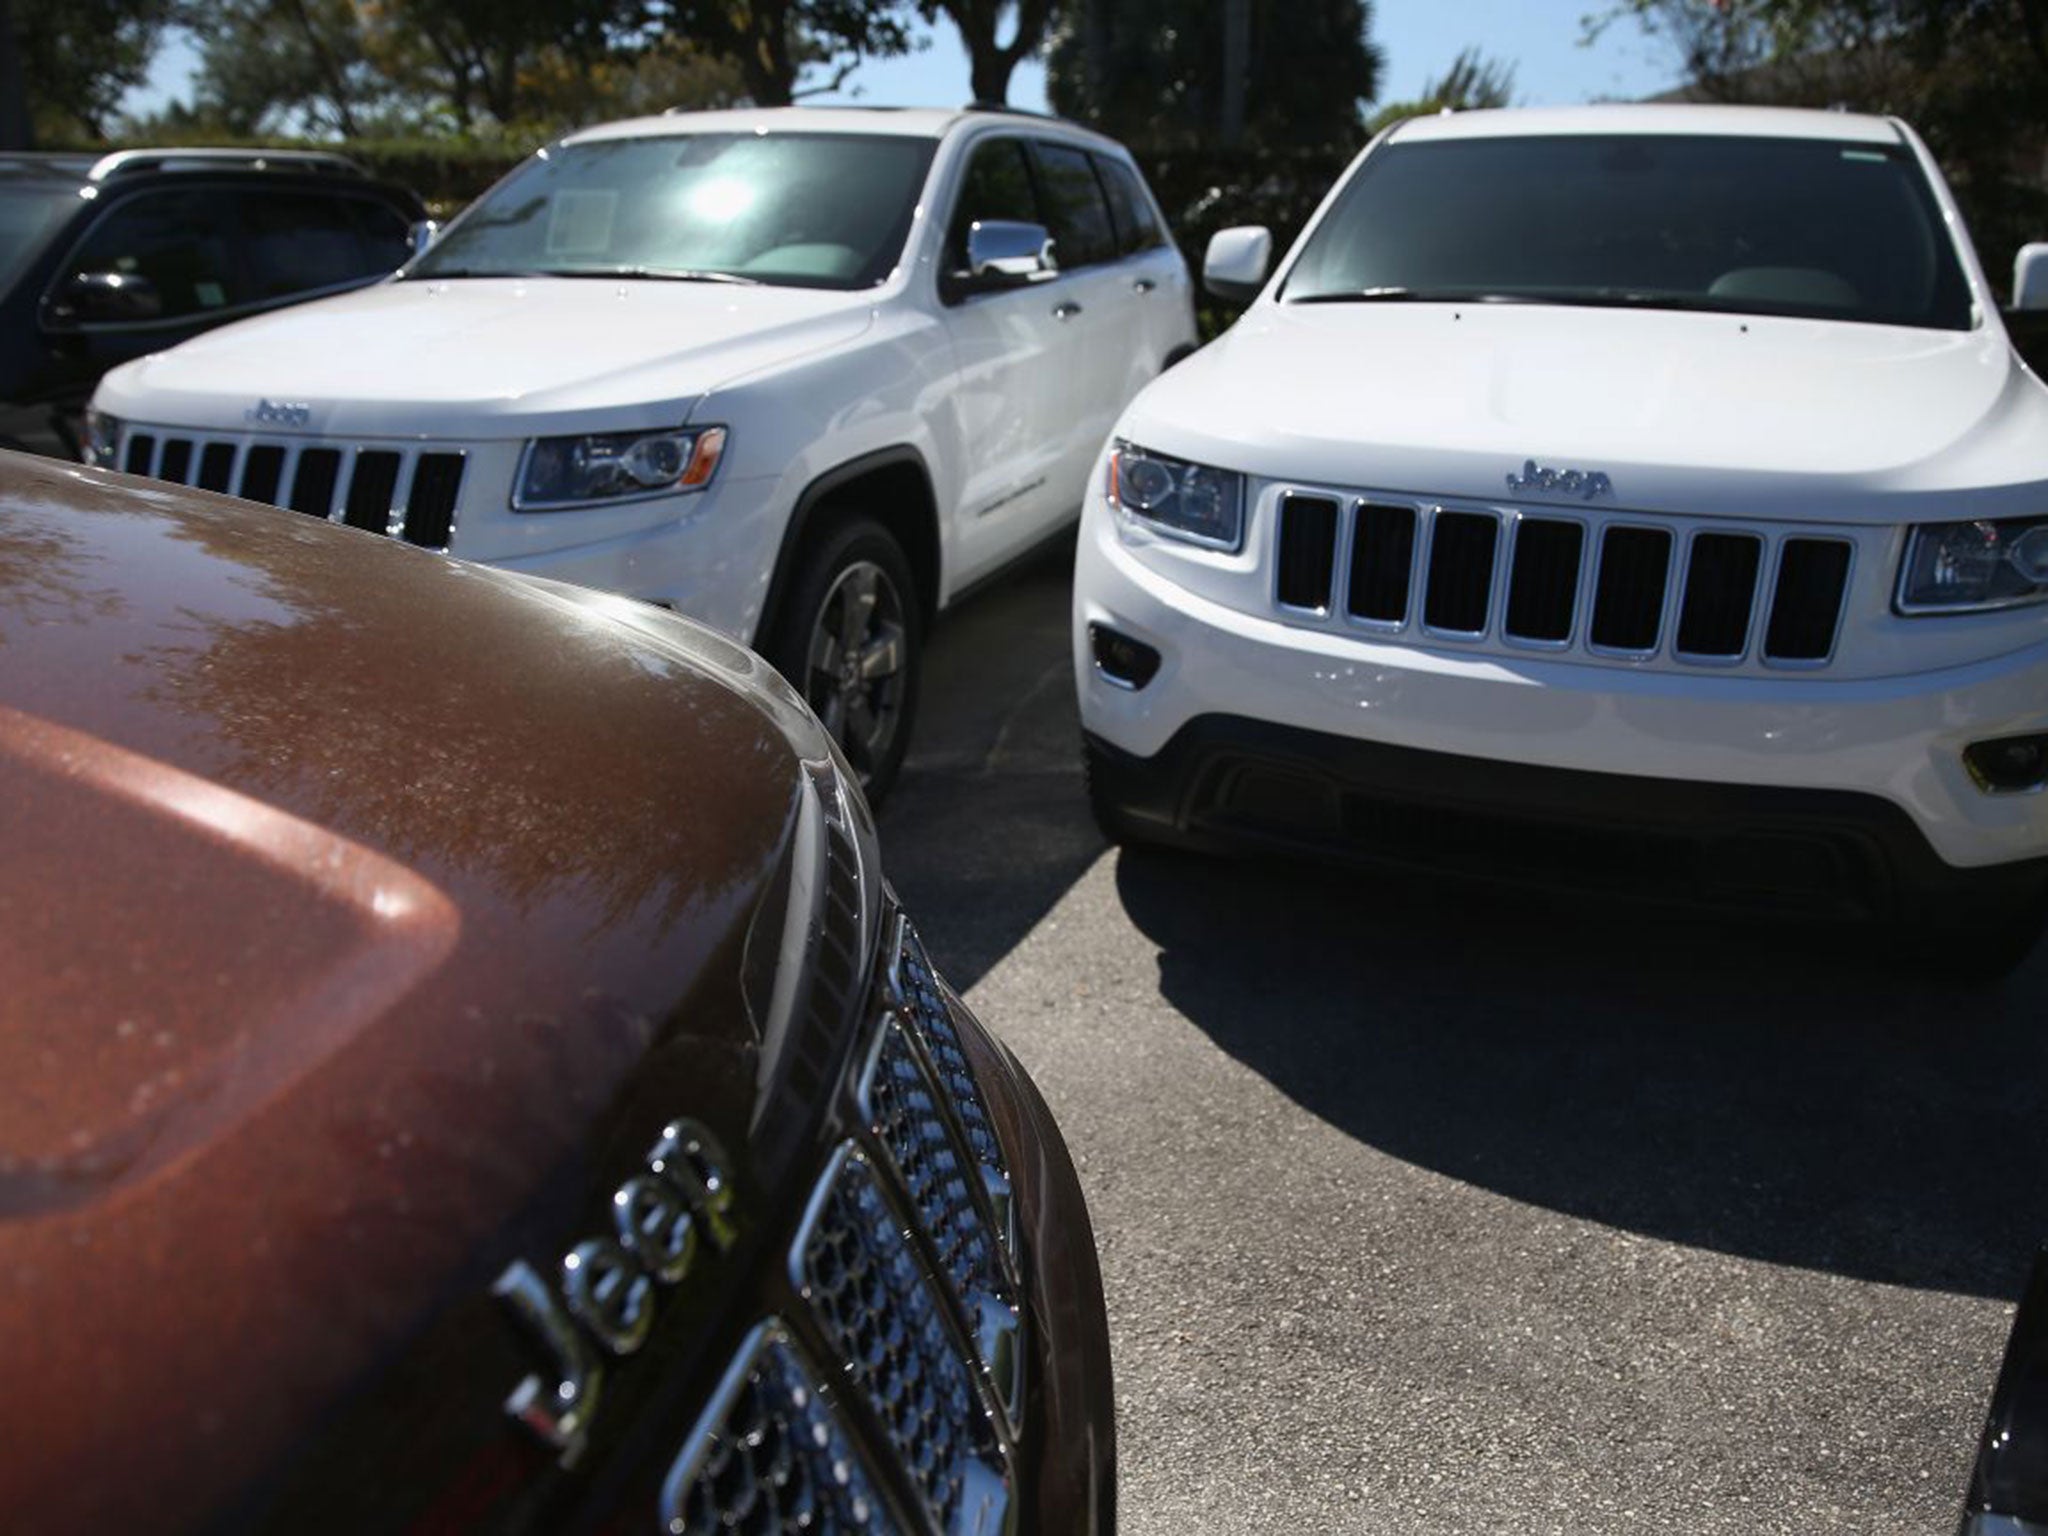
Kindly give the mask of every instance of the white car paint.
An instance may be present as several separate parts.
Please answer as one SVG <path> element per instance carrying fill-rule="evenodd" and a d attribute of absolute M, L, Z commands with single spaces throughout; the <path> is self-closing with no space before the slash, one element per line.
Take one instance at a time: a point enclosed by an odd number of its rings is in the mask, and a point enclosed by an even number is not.
<path fill-rule="evenodd" d="M 1122 405 L 1194 340 L 1189 275 L 1171 244 L 1020 288 L 943 304 L 937 282 L 958 179 L 975 146 L 995 136 L 1068 143 L 1130 163 L 1115 143 L 1066 123 L 993 112 L 788 109 L 671 115 L 588 129 L 565 142 L 717 132 L 895 135 L 936 140 L 936 150 L 900 262 L 879 286 L 861 291 L 561 277 L 397 281 L 232 326 L 108 374 L 93 407 L 123 424 L 124 438 L 179 439 L 232 445 L 239 466 L 254 445 L 463 453 L 466 465 L 448 553 L 667 604 L 745 640 L 756 640 L 784 539 L 800 499 L 819 478 L 869 454 L 908 449 L 921 457 L 937 503 L 940 603 L 1077 517 L 1092 455 Z M 728 448 L 709 489 L 540 512 L 515 512 L 511 498 L 523 448 L 533 438 L 702 425 L 728 428 Z M 306 408 L 300 425 L 251 424 L 259 400 Z"/>
<path fill-rule="evenodd" d="M 1962 331 L 1675 310 L 1437 303 L 1286 305 L 1277 296 L 1316 219 L 1230 332 L 1142 392 L 1117 423 L 1112 439 L 1247 476 L 1247 535 L 1239 552 L 1215 551 L 1165 536 L 1106 498 L 1106 453 L 1091 484 L 1077 560 L 1073 648 L 1084 731 L 1130 758 L 1153 760 L 1189 723 L 1215 715 L 1510 764 L 1730 785 L 1861 791 L 1903 808 L 1948 866 L 1976 868 L 2048 856 L 2048 795 L 1985 793 L 1963 768 L 1962 748 L 1982 739 L 2048 730 L 2048 604 L 1923 618 L 1900 616 L 1892 601 L 1911 524 L 2048 515 L 2048 389 L 2017 359 L 1947 189 L 1923 146 L 1903 125 L 1879 118 L 1755 109 L 1635 106 L 1447 115 L 1401 126 L 1401 140 L 1592 133 L 1757 135 L 1907 145 L 1930 181 L 1975 302 L 1974 328 Z M 1572 641 L 1548 650 L 1502 637 L 1503 554 L 1487 634 L 1466 640 L 1400 627 L 1283 610 L 1275 599 L 1278 504 L 1285 490 L 1491 511 L 1508 532 L 1527 514 L 1583 520 L 1589 550 L 1617 522 L 1669 529 L 1681 551 L 1702 531 L 1755 532 L 1773 554 L 1788 536 L 1839 538 L 1853 549 L 1839 636 L 1825 666 L 1770 665 L 1753 639 L 1742 659 L 1708 666 L 1672 654 L 1673 596 L 1654 655 L 1622 659 L 1586 645 L 1584 587 Z M 1110 680 L 1095 663 L 1089 629 L 1099 623 L 1158 649 L 1159 674 L 1136 690 Z M 1518 484 L 1529 461 L 1605 473 L 1613 494 L 1597 500 Z"/>

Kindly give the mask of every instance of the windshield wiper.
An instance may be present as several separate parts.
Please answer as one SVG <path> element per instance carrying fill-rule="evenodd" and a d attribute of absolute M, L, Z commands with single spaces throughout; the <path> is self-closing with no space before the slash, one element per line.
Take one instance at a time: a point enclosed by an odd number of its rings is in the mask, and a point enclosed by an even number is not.
<path fill-rule="evenodd" d="M 731 284 L 751 286 L 761 286 L 759 279 L 738 274 L 710 269 L 690 269 L 643 266 L 617 266 L 598 268 L 567 268 L 549 269 L 544 275 L 577 278 L 617 279 L 621 278 Z"/>
<path fill-rule="evenodd" d="M 1288 297 L 1287 302 L 1304 303 L 1365 303 L 1388 302 L 1442 303 L 1538 303 L 1544 300 L 1529 295 L 1497 292 L 1479 289 L 1433 288 L 1418 289 L 1399 286 L 1379 286 L 1360 289 L 1328 291 Z"/>

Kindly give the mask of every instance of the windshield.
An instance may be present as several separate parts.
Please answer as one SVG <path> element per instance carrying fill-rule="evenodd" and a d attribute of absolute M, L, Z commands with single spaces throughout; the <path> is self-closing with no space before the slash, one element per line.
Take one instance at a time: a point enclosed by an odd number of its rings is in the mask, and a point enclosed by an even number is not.
<path fill-rule="evenodd" d="M 0 184 L 0 292 L 4 292 L 18 273 L 35 257 L 52 230 L 80 206 L 76 185 L 36 186 Z"/>
<path fill-rule="evenodd" d="M 1286 301 L 1483 300 L 1657 307 L 1803 316 L 1963 330 L 1973 323 L 1970 293 L 1927 181 L 1904 146 L 1741 137 L 1610 135 L 1494 138 L 1388 145 L 1368 156 L 1306 246 L 1281 291 Z"/>
<path fill-rule="evenodd" d="M 512 275 L 627 276 L 850 289 L 872 286 L 889 276 L 900 256 L 935 143 L 915 137 L 745 133 L 609 139 L 545 150 L 493 189 L 404 274 L 415 279 Z"/>

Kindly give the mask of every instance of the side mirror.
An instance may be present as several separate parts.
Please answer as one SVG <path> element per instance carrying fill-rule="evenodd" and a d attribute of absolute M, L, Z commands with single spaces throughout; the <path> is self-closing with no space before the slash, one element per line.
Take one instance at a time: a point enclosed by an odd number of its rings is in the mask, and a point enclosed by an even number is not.
<path fill-rule="evenodd" d="M 1272 255 L 1272 238 L 1270 230 L 1262 226 L 1239 226 L 1218 231 L 1209 241 L 1203 265 L 1203 283 L 1211 294 L 1226 301 L 1240 304 L 1252 302 L 1264 284 Z"/>
<path fill-rule="evenodd" d="M 2048 1248 L 2036 1260 L 2029 1284 L 2019 1306 L 1984 1430 L 1968 1496 L 1962 1528 L 1963 1536 L 2017 1536 L 2042 1529 L 2048 1518 Z"/>
<path fill-rule="evenodd" d="M 410 226 L 409 239 L 411 253 L 416 256 L 426 251 L 439 235 L 441 227 L 437 221 L 429 219 L 416 222 Z"/>
<path fill-rule="evenodd" d="M 963 287 L 970 292 L 1021 285 L 1046 280 L 1059 272 L 1051 238 L 1045 226 L 1026 222 L 990 220 L 972 223 L 967 238 L 967 270 Z"/>
<path fill-rule="evenodd" d="M 75 274 L 56 291 L 46 310 L 46 320 L 53 329 L 72 329 L 82 325 L 136 323 L 162 318 L 163 308 L 161 296 L 155 284 L 147 278 L 121 272 L 107 271 Z"/>
<path fill-rule="evenodd" d="M 2037 242 L 2022 246 L 2016 255 L 2012 291 L 2012 308 L 2017 311 L 2048 310 L 2048 243 Z"/>

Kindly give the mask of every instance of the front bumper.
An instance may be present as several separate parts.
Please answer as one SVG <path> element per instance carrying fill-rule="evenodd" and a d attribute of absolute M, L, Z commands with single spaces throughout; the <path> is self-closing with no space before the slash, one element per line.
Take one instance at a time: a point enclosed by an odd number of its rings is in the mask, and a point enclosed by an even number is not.
<path fill-rule="evenodd" d="M 1074 653 L 1083 729 L 1127 761 L 1157 758 L 1191 723 L 1212 715 L 1260 722 L 1343 741 L 1381 744 L 1482 761 L 1507 771 L 1498 789 L 1510 806 L 1523 793 L 1513 768 L 1570 770 L 1628 780 L 1848 794 L 1892 806 L 1942 865 L 1969 870 L 2048 857 L 2048 794 L 1990 795 L 1978 789 L 1962 763 L 1963 748 L 1981 739 L 2048 730 L 2048 644 L 1971 665 L 1887 678 L 1694 676 L 1469 653 L 1303 629 L 1218 604 L 1168 580 L 1129 547 L 1099 498 L 1093 498 L 1078 547 L 1074 604 Z M 1135 637 L 1162 653 L 1158 674 L 1142 689 L 1119 688 L 1094 666 L 1088 628 L 1096 623 Z"/>

